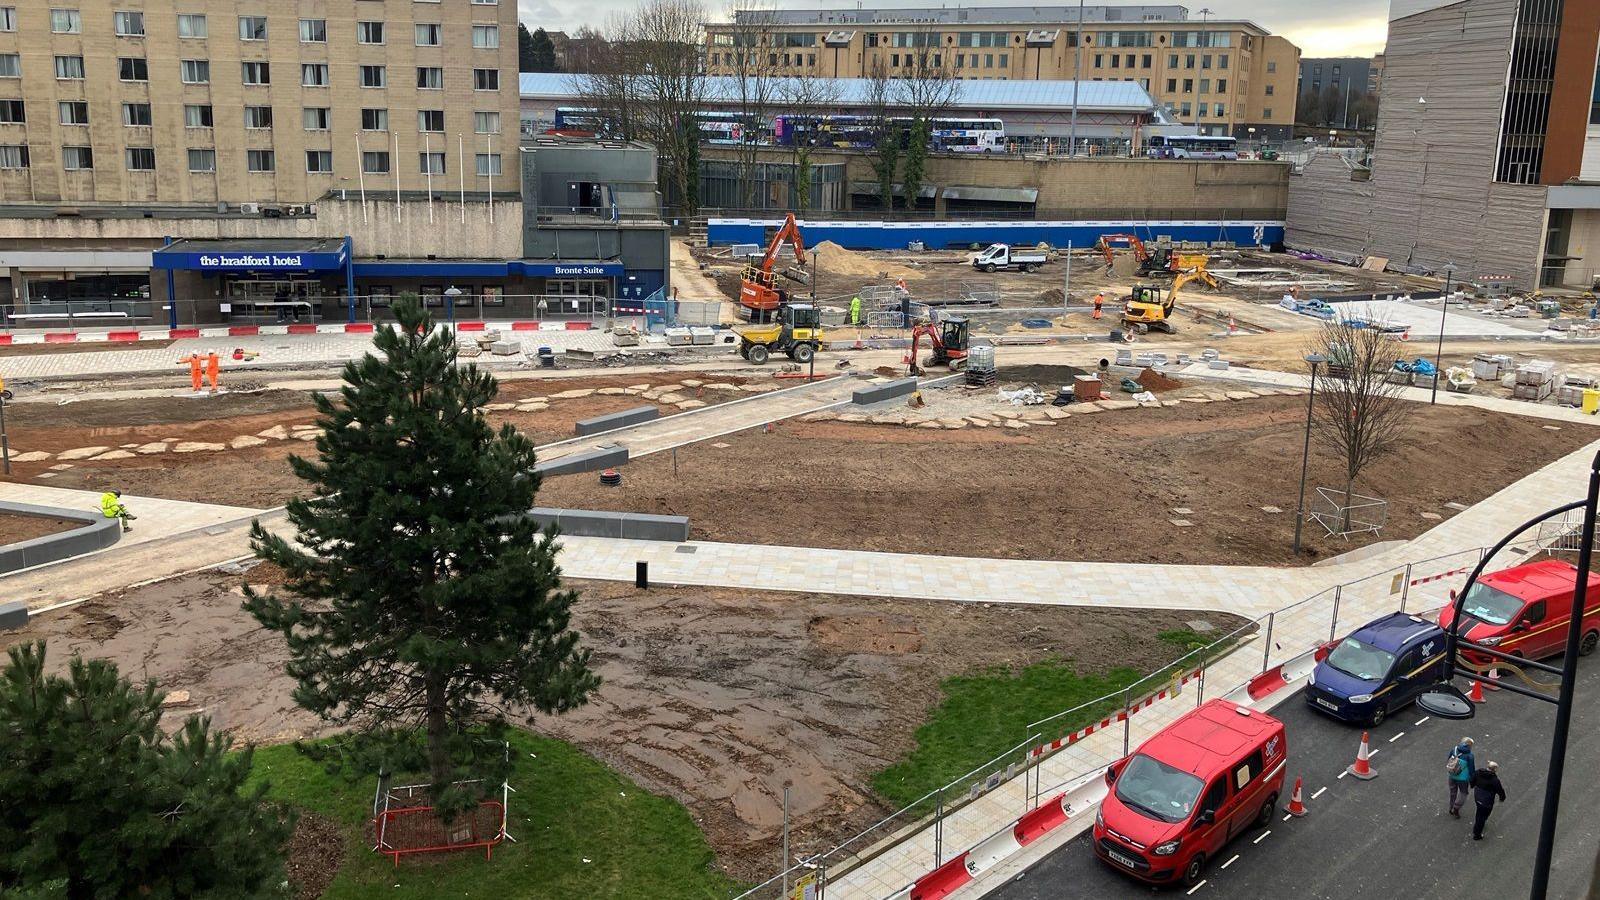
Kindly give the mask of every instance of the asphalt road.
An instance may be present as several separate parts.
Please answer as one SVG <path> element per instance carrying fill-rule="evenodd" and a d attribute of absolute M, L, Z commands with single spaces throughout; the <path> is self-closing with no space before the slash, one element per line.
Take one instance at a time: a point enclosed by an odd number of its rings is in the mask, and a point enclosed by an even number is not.
<path fill-rule="evenodd" d="M 1311 712 L 1298 692 L 1272 713 L 1286 723 L 1290 754 L 1285 793 L 1302 776 L 1309 816 L 1286 821 L 1281 811 L 1268 829 L 1244 832 L 1210 862 L 1204 883 L 1189 893 L 1197 897 L 1262 898 L 1437 897 L 1504 900 L 1528 896 L 1542 805 L 1555 706 L 1504 692 L 1492 693 L 1470 721 L 1433 720 L 1415 706 L 1395 713 L 1372 734 L 1374 781 L 1338 777 L 1355 757 L 1361 730 Z M 1585 897 L 1600 835 L 1600 656 L 1581 663 L 1550 891 L 1551 898 Z M 1067 897 L 1148 897 L 1152 890 L 1097 861 L 1087 832 L 988 896 L 997 900 L 1056 900 Z M 1448 816 L 1445 759 L 1463 734 L 1475 738 L 1479 765 L 1497 760 L 1509 800 L 1497 805 L 1480 842 L 1471 841 L 1472 802 L 1468 801 L 1459 820 Z"/>

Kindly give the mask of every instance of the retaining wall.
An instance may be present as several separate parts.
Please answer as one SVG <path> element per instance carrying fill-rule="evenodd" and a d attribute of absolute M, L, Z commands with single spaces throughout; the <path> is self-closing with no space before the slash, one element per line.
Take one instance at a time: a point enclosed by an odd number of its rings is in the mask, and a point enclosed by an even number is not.
<path fill-rule="evenodd" d="M 119 541 L 122 533 L 119 520 L 106 518 L 98 513 L 79 510 L 0 501 L 0 513 L 46 518 L 64 519 L 84 523 L 81 527 L 0 547 L 0 574 L 53 562 L 110 547 Z"/>
<path fill-rule="evenodd" d="M 534 471 L 541 475 L 561 475 L 597 471 L 626 464 L 630 454 L 626 447 L 611 447 L 576 453 L 545 462 L 536 463 Z"/>
<path fill-rule="evenodd" d="M 578 421 L 575 425 L 575 435 L 585 436 L 643 423 L 659 418 L 660 412 L 657 407 L 648 405 Z"/>
<path fill-rule="evenodd" d="M 852 391 L 852 403 L 856 405 L 866 405 L 910 394 L 918 389 L 918 378 L 911 377 L 899 379 L 880 384 L 870 385 Z"/>
<path fill-rule="evenodd" d="M 689 521 L 687 517 L 551 508 L 534 508 L 529 513 L 541 526 L 556 525 L 566 535 L 681 542 L 689 539 Z"/>

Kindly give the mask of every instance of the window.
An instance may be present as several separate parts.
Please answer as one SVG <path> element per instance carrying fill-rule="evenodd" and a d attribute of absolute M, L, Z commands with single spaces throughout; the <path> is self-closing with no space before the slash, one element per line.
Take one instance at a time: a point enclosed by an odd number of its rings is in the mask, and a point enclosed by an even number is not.
<path fill-rule="evenodd" d="M 187 150 L 188 162 L 188 171 L 193 172 L 216 172 L 215 150 L 211 149 L 192 148 Z"/>
<path fill-rule="evenodd" d="M 482 134 L 500 134 L 500 112 L 474 112 L 474 123 L 475 133 Z"/>
<path fill-rule="evenodd" d="M 419 173 L 426 175 L 446 175 L 445 159 L 446 155 L 443 151 L 426 151 L 418 154 L 419 158 Z"/>
<path fill-rule="evenodd" d="M 1222 118 L 1226 117 L 1226 106 L 1222 103 L 1216 103 L 1214 106 L 1214 113 L 1215 117 Z"/>
<path fill-rule="evenodd" d="M 148 81 L 148 69 L 147 60 L 143 58 L 125 57 L 120 57 L 118 61 L 119 65 L 119 78 L 123 81 Z"/>
<path fill-rule="evenodd" d="M 82 56 L 55 56 L 55 62 L 56 78 L 64 80 L 80 80 L 84 78 L 84 64 Z"/>
<path fill-rule="evenodd" d="M 1153 62 L 1153 58 L 1152 54 L 1143 54 L 1141 58 L 1141 67 L 1146 68 L 1150 68 Z"/>
<path fill-rule="evenodd" d="M 1228 83 L 1227 79 L 1218 79 L 1216 83 L 1216 92 L 1222 94 L 1226 94 L 1228 89 Z"/>
<path fill-rule="evenodd" d="M 29 167 L 29 161 L 28 148 L 23 145 L 0 145 L 0 169 L 21 169 Z"/>
<path fill-rule="evenodd" d="M 1179 58 L 1177 54 L 1169 54 L 1168 64 L 1168 68 L 1177 68 L 1179 64 Z"/>
<path fill-rule="evenodd" d="M 1266 65 L 1266 73 L 1271 74 L 1276 73 L 1276 62 L 1272 61 L 1268 61 Z"/>
<path fill-rule="evenodd" d="M 1177 80 L 1168 78 L 1166 82 L 1166 93 L 1177 93 Z"/>
<path fill-rule="evenodd" d="M 444 132 L 444 110 L 418 110 L 418 132 Z"/>
<path fill-rule="evenodd" d="M 387 174 L 390 170 L 390 157 L 388 151 L 363 151 L 362 156 L 362 171 L 367 174 Z"/>
<path fill-rule="evenodd" d="M 1217 58 L 1217 69 L 1229 69 L 1229 55 L 1225 54 L 1220 54 Z"/>
<path fill-rule="evenodd" d="M 180 60 L 180 76 L 183 83 L 188 84 L 209 84 L 209 60 Z"/>
<path fill-rule="evenodd" d="M 1213 58 L 1211 55 L 1204 55 L 1201 60 L 1201 69 L 1208 69 L 1212 68 Z"/>
<path fill-rule="evenodd" d="M 213 128 L 213 110 L 209 104 L 190 104 L 184 106 L 185 126 L 189 128 Z"/>
<path fill-rule="evenodd" d="M 1199 79 L 1199 93 L 1211 93 L 1211 79 Z"/>
<path fill-rule="evenodd" d="M 240 40 L 251 41 L 267 41 L 267 19 L 263 16 L 241 16 L 238 20 L 238 35 Z"/>
<path fill-rule="evenodd" d="M 443 68 L 437 67 L 418 67 L 416 71 L 416 85 L 418 89 L 442 90 L 444 86 Z"/>
<path fill-rule="evenodd" d="M 1265 86 L 1265 96 L 1274 96 L 1275 92 L 1275 86 L 1270 84 Z"/>
<path fill-rule="evenodd" d="M 1121 57 L 1117 54 L 1112 54 L 1110 57 L 1110 68 L 1121 68 Z"/>
<path fill-rule="evenodd" d="M 81 33 L 81 16 L 78 9 L 58 9 L 50 10 L 51 22 L 51 29 L 53 33 L 68 33 L 72 34 Z"/>
<path fill-rule="evenodd" d="M 145 35 L 145 30 L 143 13 L 136 11 L 115 11 L 114 16 L 114 28 L 116 36 L 127 36 L 132 37 Z"/>
<path fill-rule="evenodd" d="M 331 150 L 306 150 L 306 169 L 307 173 L 326 174 L 331 174 L 333 170 L 332 154 Z"/>
<path fill-rule="evenodd" d="M 476 165 L 476 175 L 481 176 L 502 176 L 502 159 L 499 153 L 480 153 L 475 155 Z"/>
<path fill-rule="evenodd" d="M 247 129 L 271 129 L 273 124 L 272 106 L 244 106 L 244 124 Z"/>
<path fill-rule="evenodd" d="M 1185 69 L 1194 69 L 1196 65 L 1196 54 L 1187 54 L 1185 57 Z"/>
<path fill-rule="evenodd" d="M 331 116 L 330 109 L 325 107 L 308 107 L 303 109 L 303 126 L 306 131 L 327 131 L 330 127 Z"/>
<path fill-rule="evenodd" d="M 362 108 L 361 113 L 361 129 L 369 131 L 388 131 L 388 110 L 383 108 Z"/>
<path fill-rule="evenodd" d="M 489 91 L 499 91 L 499 69 L 485 69 L 479 68 L 474 70 L 474 90 Z"/>
<path fill-rule="evenodd" d="M 360 86 L 367 88 L 386 88 L 386 67 L 381 65 L 361 65 L 360 70 Z"/>
<path fill-rule="evenodd" d="M 184 14 L 177 17 L 177 32 L 179 38 L 197 38 L 202 39 L 208 37 L 207 17 L 202 14 Z"/>
<path fill-rule="evenodd" d="M 1183 93 L 1194 93 L 1195 82 L 1194 79 L 1183 79 Z"/>
<path fill-rule="evenodd" d="M 384 44 L 384 21 L 359 21 L 358 26 L 358 43 L 365 44 Z"/>
<path fill-rule="evenodd" d="M 243 84 L 257 86 L 270 84 L 270 63 L 262 61 L 248 62 L 241 62 Z"/>
<path fill-rule="evenodd" d="M 92 147 L 79 146 L 63 146 L 62 151 L 63 168 L 69 171 L 81 171 L 90 170 L 94 168 Z"/>
<path fill-rule="evenodd" d="M 499 34 L 499 29 L 497 25 L 473 25 L 472 30 L 472 46 L 476 49 L 498 49 L 500 45 Z"/>
<path fill-rule="evenodd" d="M 249 172 L 258 173 L 269 173 L 275 171 L 275 152 L 271 150 L 257 149 L 249 149 L 247 153 L 247 168 Z"/>
<path fill-rule="evenodd" d="M 84 101 L 63 101 L 58 103 L 59 122 L 63 125 L 89 125 L 88 103 Z"/>
<path fill-rule="evenodd" d="M 415 24 L 415 45 L 420 46 L 429 46 L 436 47 L 441 45 L 442 29 L 440 24 L 434 23 Z"/>
<path fill-rule="evenodd" d="M 498 5 L 499 0 L 471 0 L 472 5 Z"/>
<path fill-rule="evenodd" d="M 326 43 L 326 21 L 322 19 L 299 19 L 299 39 L 301 43 Z"/>
<path fill-rule="evenodd" d="M 1097 68 L 1103 67 L 1104 54 L 1095 54 L 1093 60 L 1093 66 Z"/>
<path fill-rule="evenodd" d="M 26 120 L 24 100 L 18 99 L 0 99 L 0 124 L 24 124 Z"/>
<path fill-rule="evenodd" d="M 1225 778 L 1220 778 L 1212 784 L 1201 800 L 1198 808 L 1203 812 L 1209 811 L 1214 814 L 1218 812 L 1225 803 L 1227 796 L 1227 782 Z"/>
<path fill-rule="evenodd" d="M 302 85 L 308 87 L 328 87 L 330 79 L 328 63 L 303 63 L 302 68 Z"/>
<path fill-rule="evenodd" d="M 17 23 L 17 15 L 16 8 L 8 6 L 6 7 L 0 7 L 0 32 L 12 32 L 16 31 Z"/>
<path fill-rule="evenodd" d="M 1263 767 L 1263 759 L 1260 751 L 1254 751 L 1234 767 L 1234 788 L 1236 792 L 1242 792 L 1255 778 L 1261 774 Z"/>
<path fill-rule="evenodd" d="M 0 77 L 9 77 L 13 78 L 20 77 L 20 56 L 16 53 L 5 53 L 0 55 Z"/>
<path fill-rule="evenodd" d="M 1266 108 L 1264 107 L 1262 111 L 1264 119 L 1269 119 L 1273 118 L 1272 108 Z"/>
<path fill-rule="evenodd" d="M 126 168 L 131 171 L 154 171 L 156 167 L 155 149 L 143 147 L 131 147 L 126 150 L 125 154 Z"/>
<path fill-rule="evenodd" d="M 124 126 L 139 127 L 148 127 L 152 125 L 152 111 L 151 104 L 144 102 L 124 102 L 122 106 L 122 118 Z"/>
<path fill-rule="evenodd" d="M 998 65 L 1002 68 L 1007 68 L 1009 55 L 1006 53 L 1001 53 L 998 57 Z M 935 69 L 938 66 L 937 55 L 935 57 Z"/>

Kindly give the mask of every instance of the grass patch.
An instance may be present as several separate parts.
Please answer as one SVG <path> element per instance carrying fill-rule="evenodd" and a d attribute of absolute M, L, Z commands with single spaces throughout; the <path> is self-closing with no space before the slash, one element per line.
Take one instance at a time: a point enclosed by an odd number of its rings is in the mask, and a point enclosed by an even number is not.
<path fill-rule="evenodd" d="M 396 868 L 388 857 L 374 853 L 363 837 L 376 780 L 369 778 L 353 780 L 333 775 L 289 746 L 262 747 L 256 750 L 253 778 L 269 780 L 272 798 L 327 816 L 345 828 L 346 846 L 343 867 L 323 898 L 338 900 L 379 896 L 400 900 L 446 897 L 557 898 L 634 897 L 671 898 L 725 898 L 736 885 L 712 867 L 713 854 L 685 809 L 673 800 L 648 793 L 598 761 L 566 743 L 517 730 L 511 740 L 516 769 L 510 783 L 520 792 L 511 796 L 510 832 L 519 842 L 501 844 L 487 862 L 481 852 L 463 851 L 404 858 Z"/>
<path fill-rule="evenodd" d="M 1130 668 L 1117 668 L 1098 676 L 1080 676 L 1068 661 L 1045 660 L 1016 671 L 998 668 L 946 679 L 941 686 L 945 698 L 915 735 L 917 746 L 904 760 L 878 773 L 872 782 L 877 792 L 893 806 L 902 807 L 988 761 L 1007 748 L 1024 741 L 1029 723 L 1124 689 L 1145 676 Z M 1086 710 L 1050 731 L 1071 731 L 1101 717 L 1121 702 L 1116 700 Z"/>

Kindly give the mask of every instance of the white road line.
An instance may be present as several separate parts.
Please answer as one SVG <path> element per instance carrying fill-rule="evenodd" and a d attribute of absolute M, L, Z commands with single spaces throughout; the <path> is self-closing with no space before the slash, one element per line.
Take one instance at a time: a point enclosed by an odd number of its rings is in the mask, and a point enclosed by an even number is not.
<path fill-rule="evenodd" d="M 1348 774 L 1348 770 L 1340 773 L 1337 777 L 1338 779 L 1342 779 Z"/>
<path fill-rule="evenodd" d="M 1273 832 L 1269 829 L 1263 833 L 1253 840 L 1252 844 L 1258 844 Z"/>
<path fill-rule="evenodd" d="M 1382 748 L 1375 748 L 1371 749 L 1368 755 L 1369 759 L 1374 756 L 1375 756 L 1380 752 Z"/>
<path fill-rule="evenodd" d="M 1403 737 L 1406 733 L 1405 731 L 1401 731 L 1393 736 L 1387 742 L 1392 743 Z"/>
<path fill-rule="evenodd" d="M 1241 857 L 1237 854 L 1221 865 L 1219 869 L 1226 869 Z"/>
<path fill-rule="evenodd" d="M 1206 880 L 1202 880 L 1202 881 L 1189 890 L 1186 895 L 1192 895 L 1197 892 L 1200 888 L 1204 886 L 1207 882 Z"/>
<path fill-rule="evenodd" d="M 1291 817 L 1292 819 L 1292 814 L 1287 813 L 1283 816 L 1282 821 L 1287 822 Z"/>
<path fill-rule="evenodd" d="M 1311 795 L 1310 799 L 1314 800 L 1327 790 L 1327 786 L 1323 786 L 1325 787 L 1320 788 L 1315 792 Z"/>
<path fill-rule="evenodd" d="M 1419 726 L 1430 720 L 1431 716 L 1424 716 L 1423 718 L 1414 723 L 1415 726 Z"/>

